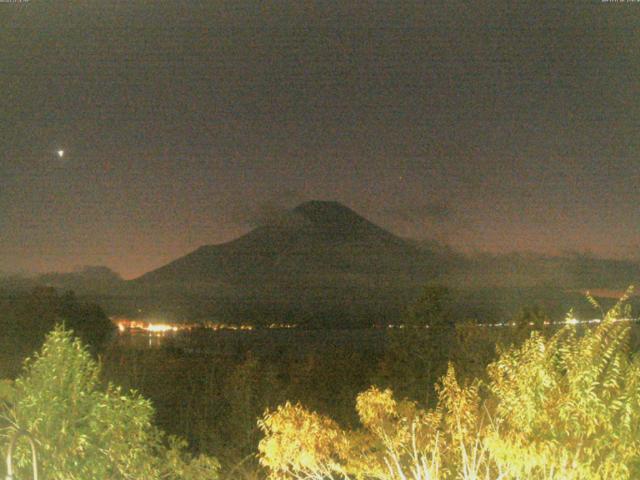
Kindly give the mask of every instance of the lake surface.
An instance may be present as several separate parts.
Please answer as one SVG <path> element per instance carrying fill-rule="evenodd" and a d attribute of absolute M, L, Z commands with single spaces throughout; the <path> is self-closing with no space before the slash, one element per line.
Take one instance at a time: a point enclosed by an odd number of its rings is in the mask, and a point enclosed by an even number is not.
<path fill-rule="evenodd" d="M 144 350 L 162 348 L 174 349 L 192 354 L 203 354 L 228 356 L 240 354 L 247 351 L 287 352 L 288 354 L 301 355 L 313 351 L 351 350 L 363 353 L 367 352 L 379 354 L 384 351 L 389 335 L 390 329 L 332 329 L 322 330 L 290 328 L 284 329 L 228 330 L 168 333 L 163 335 L 143 333 L 119 333 L 112 339 L 112 346 Z"/>

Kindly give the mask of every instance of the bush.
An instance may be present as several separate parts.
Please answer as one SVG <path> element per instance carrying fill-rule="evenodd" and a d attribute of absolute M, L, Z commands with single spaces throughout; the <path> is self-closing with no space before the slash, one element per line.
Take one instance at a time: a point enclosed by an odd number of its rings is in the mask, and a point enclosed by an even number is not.
<path fill-rule="evenodd" d="M 629 323 L 617 320 L 630 315 L 623 307 L 626 295 L 596 328 L 580 333 L 575 326 L 565 326 L 548 340 L 536 331 L 518 347 L 510 347 L 500 352 L 500 357 L 486 368 L 489 380 L 484 390 L 478 380 L 460 386 L 452 364 L 436 387 L 438 404 L 432 409 L 420 409 L 415 402 L 395 400 L 391 390 L 382 391 L 373 387 L 358 396 L 356 406 L 362 427 L 355 431 L 342 430 L 337 424 L 300 406 L 286 405 L 266 414 L 259 424 L 265 435 L 259 446 L 259 458 L 273 479 L 441 480 L 446 479 L 575 480 L 640 479 L 640 356 L 629 354 Z"/>
<path fill-rule="evenodd" d="M 186 452 L 184 442 L 164 435 L 152 423 L 154 411 L 149 401 L 134 392 L 127 393 L 110 384 L 102 388 L 100 381 L 100 368 L 80 341 L 62 327 L 57 327 L 47 337 L 41 351 L 26 362 L 23 374 L 17 379 L 4 412 L 9 436 L 16 429 L 26 430 L 35 437 L 38 447 L 38 459 L 45 477 L 54 480 L 125 479 L 217 479 L 217 462 L 205 457 L 194 459 Z M 18 448 L 15 457 L 20 478 L 28 478 L 29 452 L 26 448 Z"/>
<path fill-rule="evenodd" d="M 599 326 L 579 336 L 574 328 L 567 326 L 547 341 L 535 331 L 521 347 L 508 349 L 488 368 L 491 392 L 496 403 L 495 412 L 499 428 L 486 439 L 497 463 L 514 477 L 580 479 L 640 478 L 640 357 L 629 353 L 630 323 L 616 321 L 621 316 L 629 317 L 631 313 L 623 311 L 622 302 L 609 312 Z"/>

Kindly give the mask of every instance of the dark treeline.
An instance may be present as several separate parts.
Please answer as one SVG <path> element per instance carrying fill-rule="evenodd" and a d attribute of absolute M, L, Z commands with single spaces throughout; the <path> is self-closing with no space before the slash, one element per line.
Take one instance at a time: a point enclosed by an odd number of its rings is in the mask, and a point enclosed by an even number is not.
<path fill-rule="evenodd" d="M 97 305 L 79 300 L 73 292 L 60 293 L 49 287 L 37 287 L 29 290 L 0 291 L 0 350 L 3 358 L 0 364 L 0 374 L 3 378 L 15 376 L 20 371 L 21 360 L 39 348 L 47 334 L 58 324 L 63 324 L 70 329 L 95 351 L 102 346 L 114 331 L 114 326 L 102 309 Z"/>

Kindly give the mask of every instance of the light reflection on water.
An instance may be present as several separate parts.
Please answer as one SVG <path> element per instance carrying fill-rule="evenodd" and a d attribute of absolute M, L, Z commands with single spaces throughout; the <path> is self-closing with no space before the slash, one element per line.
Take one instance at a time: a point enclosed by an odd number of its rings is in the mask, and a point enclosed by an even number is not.
<path fill-rule="evenodd" d="M 167 345 L 169 339 L 169 335 L 160 335 L 149 333 L 120 333 L 112 338 L 112 345 L 124 348 L 141 349 L 145 349 L 158 348 Z"/>
<path fill-rule="evenodd" d="M 242 351 L 258 349 L 266 349 L 270 351 L 284 351 L 302 353 L 310 351 L 344 349 L 360 352 L 370 350 L 378 353 L 384 350 L 388 336 L 387 329 L 327 329 L 323 330 L 287 329 L 258 329 L 250 331 L 232 330 L 205 331 L 169 333 L 164 335 L 155 335 L 142 332 L 130 333 L 119 333 L 113 337 L 112 346 L 117 348 L 138 349 L 175 348 L 190 354 L 204 353 L 209 354 L 232 355 Z"/>

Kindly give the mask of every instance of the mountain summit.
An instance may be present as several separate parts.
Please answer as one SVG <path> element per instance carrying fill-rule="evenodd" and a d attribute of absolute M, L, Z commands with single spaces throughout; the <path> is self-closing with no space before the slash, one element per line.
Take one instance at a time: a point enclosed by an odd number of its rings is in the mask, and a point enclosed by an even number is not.
<path fill-rule="evenodd" d="M 362 217 L 351 209 L 336 201 L 308 201 L 291 210 L 290 215 L 303 219 L 307 222 L 307 226 L 313 228 L 317 233 L 335 241 L 366 241 L 399 244 L 404 241 Z"/>

